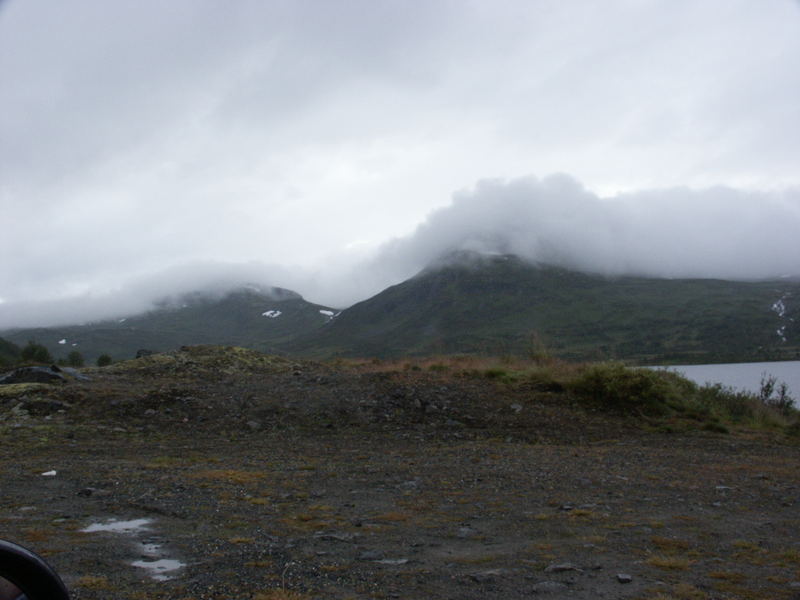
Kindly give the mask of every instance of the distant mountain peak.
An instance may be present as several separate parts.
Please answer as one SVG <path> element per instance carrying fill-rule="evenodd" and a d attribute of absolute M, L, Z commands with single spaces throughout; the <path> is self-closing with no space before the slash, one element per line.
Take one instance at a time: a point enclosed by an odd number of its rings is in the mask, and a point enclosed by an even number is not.
<path fill-rule="evenodd" d="M 495 264 L 508 263 L 523 263 L 535 266 L 537 264 L 529 262 L 514 254 L 505 254 L 497 252 L 490 252 L 462 249 L 444 253 L 437 258 L 430 262 L 423 272 L 433 271 L 447 267 L 463 267 L 478 266 L 480 267 Z"/>

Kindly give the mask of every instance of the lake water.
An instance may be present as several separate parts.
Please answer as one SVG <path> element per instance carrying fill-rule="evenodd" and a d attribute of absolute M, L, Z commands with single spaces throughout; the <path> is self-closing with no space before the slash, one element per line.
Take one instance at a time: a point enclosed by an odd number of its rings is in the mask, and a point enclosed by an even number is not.
<path fill-rule="evenodd" d="M 681 374 L 701 385 L 708 383 L 720 383 L 728 387 L 758 393 L 762 377 L 765 373 L 777 378 L 778 383 L 785 382 L 789 389 L 789 394 L 796 399 L 800 399 L 800 361 L 775 362 L 695 365 L 683 365 L 666 367 Z"/>

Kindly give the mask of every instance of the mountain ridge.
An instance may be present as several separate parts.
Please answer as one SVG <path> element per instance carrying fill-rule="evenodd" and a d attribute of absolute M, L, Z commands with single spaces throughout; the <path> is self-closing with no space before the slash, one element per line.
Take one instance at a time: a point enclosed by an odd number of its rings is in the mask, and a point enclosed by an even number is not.
<path fill-rule="evenodd" d="M 793 359 L 800 356 L 800 316 L 796 300 L 800 295 L 800 281 L 791 279 L 742 282 L 713 279 L 677 279 L 593 274 L 527 261 L 516 256 L 462 251 L 445 255 L 410 278 L 342 311 L 309 302 L 292 290 L 243 284 L 225 293 L 198 292 L 164 299 L 153 311 L 125 318 L 77 326 L 11 330 L 0 333 L 6 340 L 19 345 L 34 340 L 47 346 L 57 359 L 76 348 L 90 361 L 103 352 L 117 359 L 132 357 L 138 349 L 161 351 L 193 344 L 237 345 L 267 352 L 322 358 L 343 357 L 395 357 L 440 354 L 548 355 L 573 360 L 619 359 L 643 363 L 706 362 Z"/>

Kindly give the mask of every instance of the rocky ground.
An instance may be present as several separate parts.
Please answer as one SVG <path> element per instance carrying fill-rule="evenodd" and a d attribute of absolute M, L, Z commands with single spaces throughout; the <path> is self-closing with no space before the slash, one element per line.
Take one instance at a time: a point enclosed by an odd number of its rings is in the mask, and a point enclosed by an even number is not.
<path fill-rule="evenodd" d="M 104 369 L 86 369 L 87 382 L 0 385 L 0 535 L 41 553 L 61 574 L 75 599 L 300 599 L 323 598 L 484 599 L 489 598 L 800 599 L 800 448 L 789 440 L 755 431 L 659 433 L 643 428 L 641 421 L 586 410 L 563 393 L 432 371 L 380 371 L 300 363 L 233 349 L 192 348 L 169 355 L 157 355 Z"/>

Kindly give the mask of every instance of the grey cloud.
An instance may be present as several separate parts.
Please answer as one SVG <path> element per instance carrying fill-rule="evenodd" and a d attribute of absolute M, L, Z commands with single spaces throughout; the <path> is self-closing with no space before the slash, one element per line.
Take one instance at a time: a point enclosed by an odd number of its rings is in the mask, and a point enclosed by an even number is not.
<path fill-rule="evenodd" d="M 286 266 L 288 286 L 333 305 L 344 305 L 412 274 L 447 243 L 499 248 L 610 271 L 648 269 L 679 274 L 687 261 L 682 249 L 701 249 L 700 241 L 671 247 L 680 236 L 704 239 L 705 264 L 727 274 L 729 249 L 718 229 L 749 239 L 736 219 L 717 212 L 693 225 L 697 202 L 728 203 L 743 215 L 749 201 L 774 213 L 779 193 L 763 193 L 746 200 L 746 190 L 800 186 L 800 13 L 790 0 L 754 4 L 748 0 L 553 1 L 545 0 L 450 1 L 363 0 L 243 0 L 232 3 L 203 0 L 108 2 L 104 0 L 5 0 L 0 11 L 0 211 L 5 226 L 0 241 L 0 298 L 6 305 L 120 289 L 135 278 L 184 264 L 261 262 Z M 485 176 L 513 177 L 534 167 L 541 173 L 570 172 L 587 187 L 568 180 L 487 180 L 435 214 L 410 238 L 408 234 L 457 187 Z M 373 246 L 393 238 L 371 263 L 341 249 L 362 240 Z M 746 276 L 780 259 L 755 252 L 739 261 Z M 601 200 L 597 194 L 657 188 L 670 190 Z M 649 228 L 659 247 L 643 250 L 635 232 Z M 650 220 L 671 226 L 660 238 Z M 722 183 L 730 190 L 693 192 Z"/>
<path fill-rule="evenodd" d="M 284 287 L 299 292 L 312 301 L 337 307 L 345 307 L 416 274 L 448 253 L 459 250 L 516 254 L 533 262 L 551 264 L 607 275 L 633 274 L 660 277 L 704 277 L 745 280 L 800 275 L 800 189 L 757 193 L 725 187 L 701 189 L 677 188 L 636 192 L 601 198 L 572 177 L 562 174 L 545 177 L 480 180 L 473 189 L 456 193 L 450 205 L 432 212 L 412 234 L 386 242 L 371 254 L 332 254 L 323 266 L 302 268 L 256 262 L 238 263 L 198 261 L 161 270 L 150 267 L 153 274 L 127 280 L 107 293 L 87 293 L 77 297 L 41 302 L 10 302 L 0 305 L 0 327 L 116 317 L 144 310 L 160 299 L 199 290 L 219 292 L 245 283 Z"/>
<path fill-rule="evenodd" d="M 372 259 L 360 265 L 353 274 L 359 294 L 368 295 L 411 276 L 446 253 L 456 250 L 517 254 L 529 260 L 608 275 L 634 274 L 659 277 L 718 278 L 741 280 L 800 275 L 800 189 L 771 192 L 754 192 L 721 187 L 696 190 L 681 188 L 635 192 L 602 199 L 568 175 L 556 175 L 540 179 L 529 177 L 507 180 L 481 180 L 474 189 L 456 194 L 451 205 L 432 213 L 412 235 L 387 242 Z M 320 295 L 331 304 L 345 304 L 356 300 L 344 284 Z"/>

